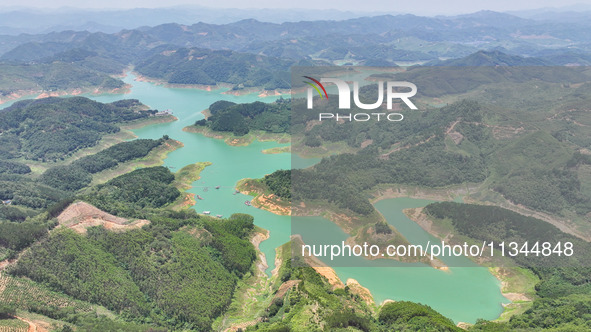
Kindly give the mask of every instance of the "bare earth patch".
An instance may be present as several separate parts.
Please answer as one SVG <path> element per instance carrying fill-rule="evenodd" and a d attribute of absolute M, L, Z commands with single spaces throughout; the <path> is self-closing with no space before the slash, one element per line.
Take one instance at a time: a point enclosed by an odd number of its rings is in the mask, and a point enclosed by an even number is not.
<path fill-rule="evenodd" d="M 258 253 L 259 253 L 259 260 L 257 263 L 257 268 L 264 274 L 268 266 L 266 263 L 266 257 L 264 253 L 259 250 L 260 243 L 268 239 L 269 237 L 269 231 L 267 230 L 266 229 L 265 233 L 261 233 L 257 232 L 250 240 L 253 245 Z"/>
<path fill-rule="evenodd" d="M 240 192 L 245 195 L 254 196 L 254 197 L 250 202 L 254 207 L 265 210 L 278 215 L 292 215 L 291 203 L 273 194 L 265 194 L 261 188 L 256 185 L 257 184 L 250 179 L 243 179 L 238 183 L 237 187 Z"/>
<path fill-rule="evenodd" d="M 290 207 L 281 206 L 282 200 L 274 194 L 266 195 L 263 194 L 256 197 L 251 201 L 253 206 L 260 208 L 279 215 L 291 215 L 291 211 Z"/>
<path fill-rule="evenodd" d="M 306 264 L 313 268 L 316 272 L 326 278 L 331 286 L 335 289 L 340 288 L 344 288 L 345 286 L 341 280 L 336 273 L 334 269 L 328 266 L 323 262 L 318 259 L 317 257 L 313 256 L 303 256 L 304 260 Z M 301 237 L 297 236 L 297 240 L 301 241 Z"/>
<path fill-rule="evenodd" d="M 72 204 L 61 213 L 57 218 L 60 225 L 67 227 L 81 234 L 85 234 L 88 227 L 98 226 L 102 226 L 109 230 L 118 231 L 124 231 L 137 228 L 140 228 L 150 223 L 148 220 L 140 220 L 130 221 L 127 219 L 115 216 L 105 212 L 97 208 L 90 204 L 83 202 L 77 202 Z"/>
<path fill-rule="evenodd" d="M 48 330 L 44 328 L 38 328 L 38 327 L 35 323 L 31 321 L 21 317 L 15 316 L 15 318 L 16 318 L 28 324 L 29 324 L 28 332 L 47 332 Z"/>
<path fill-rule="evenodd" d="M 302 281 L 300 280 L 289 280 L 281 284 L 281 285 L 275 295 L 274 299 L 279 299 L 284 297 L 284 296 L 287 292 L 289 290 L 300 283 Z"/>
<path fill-rule="evenodd" d="M 370 306 L 374 304 L 374 300 L 372 295 L 370 291 L 366 288 L 361 285 L 357 280 L 350 278 L 346 280 L 346 284 L 349 289 L 351 293 L 359 295 L 361 299 L 362 299 Z"/>
<path fill-rule="evenodd" d="M 364 287 L 356 280 L 351 278 L 346 281 L 346 284 L 343 283 L 335 271 L 332 267 L 328 266 L 322 262 L 317 258 L 313 256 L 309 257 L 309 256 L 305 258 L 306 263 L 310 266 L 319 274 L 326 278 L 333 289 L 344 288 L 348 286 L 351 293 L 359 295 L 367 304 L 372 305 L 375 303 L 373 297 L 371 293 L 368 289 Z"/>

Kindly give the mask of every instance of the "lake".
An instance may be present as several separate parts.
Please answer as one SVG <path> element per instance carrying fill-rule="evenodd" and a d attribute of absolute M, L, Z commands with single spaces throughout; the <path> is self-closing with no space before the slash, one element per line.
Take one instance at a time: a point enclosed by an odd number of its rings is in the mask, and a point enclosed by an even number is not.
<path fill-rule="evenodd" d="M 272 102 L 277 96 L 261 98 L 254 94 L 241 96 L 223 94 L 224 90 L 209 91 L 194 89 L 171 88 L 146 82 L 134 81 L 135 77 L 130 74 L 123 80 L 133 86 L 130 94 L 85 95 L 100 102 L 109 102 L 126 98 L 137 99 L 154 109 L 170 109 L 179 120 L 174 122 L 147 126 L 133 131 L 140 138 L 161 138 L 164 134 L 182 142 L 184 146 L 168 155 L 164 164 L 174 172 L 189 164 L 205 161 L 213 163 L 201 173 L 201 179 L 195 182 L 189 192 L 200 195 L 204 200 L 198 200 L 194 208 L 197 212 L 210 211 L 214 215 L 219 214 L 227 217 L 234 213 L 247 213 L 254 216 L 255 224 L 270 231 L 270 238 L 259 246 L 266 257 L 269 267 L 267 274 L 274 268 L 275 249 L 289 240 L 291 232 L 291 217 L 278 215 L 243 204 L 252 197 L 234 193 L 236 183 L 243 178 L 259 178 L 276 170 L 290 168 L 292 156 L 288 153 L 274 154 L 263 154 L 262 150 L 286 145 L 273 142 L 256 142 L 244 147 L 228 146 L 224 141 L 182 131 L 187 126 L 202 118 L 201 112 L 214 102 L 222 99 L 239 103 L 251 102 L 257 100 Z M 496 319 L 502 311 L 502 303 L 510 302 L 501 295 L 499 281 L 490 274 L 486 268 L 478 267 L 450 268 L 448 272 L 432 268 L 402 263 L 395 267 L 380 267 L 373 261 L 363 261 L 358 264 L 364 267 L 335 267 L 335 271 L 343 281 L 353 278 L 369 289 L 378 304 L 387 299 L 419 302 L 430 306 L 453 320 L 474 323 L 478 318 Z M 389 223 L 393 225 L 412 243 L 420 243 L 431 237 L 402 213 L 402 209 L 424 206 L 430 201 L 407 198 L 397 198 L 379 201 L 375 206 L 385 217 Z M 294 218 L 294 222 L 312 222 L 322 228 L 322 233 L 303 235 L 305 240 L 312 241 L 315 235 L 336 240 L 347 238 L 346 234 L 334 224 L 320 217 Z M 298 165 L 305 168 L 318 160 L 307 160 L 295 156 Z"/>

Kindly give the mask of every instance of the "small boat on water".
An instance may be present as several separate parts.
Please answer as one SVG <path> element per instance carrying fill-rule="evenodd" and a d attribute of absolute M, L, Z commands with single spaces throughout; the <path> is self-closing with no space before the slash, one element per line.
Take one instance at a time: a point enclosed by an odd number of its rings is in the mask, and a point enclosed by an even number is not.
<path fill-rule="evenodd" d="M 220 189 L 220 186 L 216 186 L 215 189 Z"/>
<path fill-rule="evenodd" d="M 196 195 L 196 196 L 199 200 L 203 200 L 203 199 L 200 195 Z"/>
<path fill-rule="evenodd" d="M 243 203 L 248 206 L 252 206 L 251 201 L 248 201 L 248 200 Z"/>
<path fill-rule="evenodd" d="M 218 218 L 222 218 L 223 216 L 224 215 L 217 214 L 216 217 Z"/>
<path fill-rule="evenodd" d="M 203 211 L 203 214 L 205 215 L 209 215 L 212 213 L 209 211 Z"/>

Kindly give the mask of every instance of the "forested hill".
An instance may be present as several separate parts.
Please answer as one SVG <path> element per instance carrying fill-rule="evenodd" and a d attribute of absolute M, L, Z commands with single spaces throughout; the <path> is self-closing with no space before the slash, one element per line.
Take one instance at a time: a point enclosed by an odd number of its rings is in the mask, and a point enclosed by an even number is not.
<path fill-rule="evenodd" d="M 149 77 L 163 79 L 169 83 L 178 84 L 195 84 L 214 85 L 218 83 L 229 83 L 247 87 L 263 87 L 267 89 L 288 89 L 290 85 L 289 67 L 296 62 L 277 58 L 259 55 L 235 52 L 227 50 L 211 50 L 195 48 L 181 48 L 181 49 L 165 51 L 148 58 L 137 64 L 135 70 L 139 73 Z"/>
<path fill-rule="evenodd" d="M 528 130 L 522 134 L 514 134 L 508 139 L 499 135 L 487 121 L 500 113 L 484 104 L 463 100 L 438 109 L 432 109 L 418 113 L 405 113 L 404 125 L 394 127 L 392 123 L 378 122 L 370 126 L 365 123 L 326 121 L 295 134 L 293 141 L 296 149 L 316 151 L 321 147 L 340 142 L 356 153 L 343 153 L 327 157 L 311 169 L 292 171 L 294 201 L 322 198 L 341 207 L 365 215 L 372 213 L 374 208 L 360 192 L 373 190 L 380 184 L 395 184 L 435 188 L 466 183 L 482 183 L 478 197 L 490 196 L 490 190 L 500 193 L 511 202 L 558 215 L 585 219 L 591 208 L 591 196 L 584 186 L 589 177 L 585 171 L 589 164 L 588 158 L 576 152 L 588 141 L 588 133 L 572 127 L 568 121 L 556 120 L 545 124 L 546 130 L 539 130 L 541 121 L 533 123 L 523 115 L 517 115 Z M 296 123 L 308 124 L 313 118 L 305 120 L 306 114 L 297 114 Z M 370 143 L 362 148 L 362 142 Z"/>
<path fill-rule="evenodd" d="M 83 97 L 51 98 L 20 101 L 7 108 L 0 110 L 0 200 L 9 201 L 11 206 L 1 206 L 0 219 L 21 222 L 38 213 L 38 209 L 47 208 L 73 195 L 78 190 L 86 186 L 91 182 L 93 174 L 116 166 L 120 163 L 145 156 L 153 149 L 163 143 L 167 139 L 155 140 L 136 140 L 118 144 L 93 155 L 86 156 L 66 165 L 61 162 L 78 150 L 94 146 L 106 135 L 118 132 L 121 124 L 129 121 L 146 118 L 156 111 L 145 110 L 146 107 L 137 100 L 122 100 L 108 104 L 99 103 Z M 39 168 L 34 173 L 28 164 L 36 164 L 48 169 L 39 176 Z M 42 163 L 58 161 L 59 165 Z"/>
<path fill-rule="evenodd" d="M 101 137 L 106 134 L 118 132 L 120 123 L 145 118 L 155 112 L 142 110 L 146 107 L 137 100 L 123 100 L 107 104 L 96 102 L 84 97 L 73 97 L 71 98 L 48 98 L 36 100 L 26 100 L 18 102 L 7 108 L 0 110 L 0 158 L 5 159 L 12 159 L 21 157 L 34 160 L 55 160 L 62 159 L 79 149 L 96 145 Z"/>
<path fill-rule="evenodd" d="M 257 101 L 252 103 L 236 104 L 232 102 L 224 101 L 218 101 L 209 106 L 210 117 L 200 120 L 195 123 L 196 126 L 205 126 L 215 131 L 231 132 L 238 137 L 246 134 L 252 130 L 260 130 L 272 133 L 285 133 L 289 131 L 291 109 L 289 100 L 281 98 L 273 103 L 265 103 Z"/>
<path fill-rule="evenodd" d="M 0 221 L 5 220 L 16 222 L 25 221 L 29 217 L 39 213 L 41 209 L 50 208 L 63 201 L 67 201 L 75 195 L 77 191 L 89 185 L 93 178 L 93 174 L 115 167 L 121 163 L 146 156 L 155 148 L 164 143 L 168 144 L 167 139 L 164 137 L 158 140 L 140 139 L 119 143 L 95 154 L 86 156 L 66 165 L 61 164 L 50 167 L 39 176 L 31 174 L 31 168 L 21 162 L 0 162 L 0 201 L 10 201 L 9 205 L 0 205 Z"/>
<path fill-rule="evenodd" d="M 130 65 L 135 65 L 142 74 L 177 84 L 209 84 L 222 82 L 239 85 L 272 88 L 285 88 L 288 81 L 284 73 L 291 65 L 319 63 L 390 66 L 400 62 L 429 62 L 436 64 L 440 58 L 451 59 L 444 64 L 456 65 L 455 59 L 473 55 L 468 62 L 474 65 L 491 62 L 481 51 L 505 54 L 500 64 L 539 65 L 591 65 L 591 58 L 588 54 L 591 38 L 585 33 L 587 26 L 580 21 L 570 23 L 542 22 L 494 12 L 480 12 L 456 17 L 422 17 L 410 15 L 386 15 L 337 21 L 291 22 L 278 24 L 247 20 L 222 25 L 201 23 L 186 25 L 172 23 L 121 31 L 114 34 L 67 31 L 36 35 L 0 36 L 0 68 L 7 74 L 0 81 L 0 93 L 7 95 L 17 91 L 41 89 L 52 91 L 56 89 L 96 88 L 111 89 L 122 86 L 122 81 L 107 76 L 121 71 Z M 557 43 L 548 46 L 543 43 L 531 43 L 522 33 L 527 30 L 529 35 L 551 38 Z M 68 81 L 55 75 L 58 71 L 67 73 Z M 424 28 L 437 34 L 425 34 Z"/>
<path fill-rule="evenodd" d="M 173 183 L 175 176 L 167 167 L 159 166 L 139 169 L 115 178 L 102 185 L 89 189 L 89 194 L 75 197 L 90 201 L 121 217 L 141 217 L 149 220 L 143 229 L 130 227 L 124 232 L 116 232 L 103 227 L 90 227 L 94 224 L 73 212 L 73 219 L 82 218 L 82 222 L 76 222 L 88 227 L 84 236 L 63 225 L 47 232 L 57 224 L 54 218 L 59 215 L 73 199 L 57 205 L 29 220 L 20 223 L 8 221 L 0 222 L 0 252 L 4 254 L 8 251 L 15 258 L 17 252 L 30 245 L 9 270 L 10 276 L 0 275 L 0 285 L 27 281 L 27 287 L 18 292 L 28 299 L 20 302 L 11 287 L 5 293 L 5 287 L 0 288 L 0 298 L 7 307 L 29 310 L 75 326 L 95 325 L 90 331 L 110 330 L 110 324 L 121 325 L 112 331 L 145 331 L 157 329 L 211 331 L 212 322 L 228 308 L 239 280 L 243 275 L 252 273 L 252 264 L 256 257 L 255 249 L 249 240 L 254 226 L 252 217 L 244 214 L 234 214 L 225 220 L 197 215 L 192 209 L 176 212 L 162 208 L 177 198 L 180 193 Z M 102 305 L 113 312 L 108 317 L 101 317 L 78 306 L 69 308 L 61 302 L 49 303 L 37 293 L 48 289 L 73 303 L 90 303 Z M 101 212 L 90 219 L 95 220 L 103 218 Z M 130 322 L 150 324 L 140 327 Z"/>
<path fill-rule="evenodd" d="M 104 58 L 95 58 L 89 61 L 82 61 L 70 62 L 60 61 L 31 64 L 13 63 L 0 63 L 0 97 L 2 101 L 10 96 L 26 94 L 39 94 L 43 92 L 51 92 L 67 90 L 72 93 L 95 91 L 111 91 L 122 88 L 126 85 L 119 79 L 109 76 L 113 74 L 120 74 L 123 70 L 123 65 Z"/>
<path fill-rule="evenodd" d="M 535 286 L 535 298 L 531 307 L 522 314 L 511 317 L 508 321 L 500 322 L 479 321 L 469 331 L 487 331 L 494 332 L 524 330 L 531 331 L 547 330 L 558 331 L 588 331 L 591 326 L 589 320 L 582 318 L 591 314 L 591 284 L 589 278 L 591 270 L 589 266 L 589 252 L 591 248 L 588 242 L 562 232 L 551 224 L 535 218 L 522 215 L 499 207 L 456 203 L 452 201 L 428 204 L 423 210 L 432 218 L 434 225 L 451 221 L 454 235 L 445 241 L 453 242 L 455 236 L 467 236 L 472 239 L 491 241 L 497 244 L 503 241 L 514 241 L 521 244 L 527 243 L 531 246 L 540 243 L 539 250 L 546 250 L 543 255 L 533 254 L 538 247 L 530 247 L 533 251 L 531 255 L 520 255 L 510 259 L 517 265 L 531 270 L 540 280 Z M 558 253 L 562 248 L 558 244 L 572 243 L 573 250 L 568 258 L 563 252 Z M 552 243 L 551 247 L 542 248 L 542 243 Z"/>

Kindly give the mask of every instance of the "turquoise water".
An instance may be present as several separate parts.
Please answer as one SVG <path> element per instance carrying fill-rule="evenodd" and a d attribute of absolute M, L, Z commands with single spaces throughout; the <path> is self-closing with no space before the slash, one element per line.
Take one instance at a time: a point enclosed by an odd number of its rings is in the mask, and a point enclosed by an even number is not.
<path fill-rule="evenodd" d="M 255 95 L 237 96 L 219 93 L 224 90 L 210 92 L 196 89 L 168 88 L 150 83 L 134 81 L 134 75 L 129 75 L 123 80 L 133 86 L 130 94 L 114 95 L 88 96 L 100 102 L 110 102 L 124 98 L 135 98 L 154 109 L 170 109 L 179 120 L 169 123 L 152 125 L 135 130 L 134 133 L 140 138 L 159 138 L 166 134 L 172 138 L 182 142 L 185 146 L 169 154 L 164 164 L 174 172 L 189 164 L 207 161 L 213 163 L 201 172 L 201 179 L 195 182 L 189 192 L 201 196 L 204 200 L 198 200 L 194 207 L 199 213 L 210 211 L 212 215 L 222 215 L 227 217 L 234 213 L 247 213 L 253 215 L 257 225 L 270 231 L 270 238 L 261 244 L 260 249 L 265 254 L 269 266 L 268 273 L 274 268 L 275 248 L 287 242 L 291 231 L 289 216 L 280 216 L 243 204 L 252 197 L 235 193 L 235 186 L 238 181 L 245 178 L 260 178 L 279 169 L 289 169 L 291 165 L 291 157 L 289 153 L 273 154 L 263 154 L 262 150 L 285 145 L 272 142 L 255 142 L 245 147 L 235 147 L 227 145 L 223 140 L 209 138 L 202 135 L 182 131 L 183 128 L 204 117 L 201 112 L 214 102 L 222 99 L 239 103 L 252 102 L 256 100 L 271 102 L 277 97 L 260 98 Z M 307 166 L 304 158 L 301 165 Z"/>
<path fill-rule="evenodd" d="M 17 102 L 22 100 L 31 99 L 35 98 L 37 95 L 28 95 L 20 98 L 7 101 L 1 104 L 0 105 L 0 109 L 2 109 L 8 107 Z"/>
<path fill-rule="evenodd" d="M 267 260 L 269 273 L 274 267 L 275 248 L 287 242 L 291 233 L 291 218 L 277 215 L 243 204 L 252 197 L 234 193 L 237 181 L 244 178 L 259 178 L 276 170 L 290 168 L 292 156 L 288 153 L 276 154 L 263 154 L 261 150 L 284 145 L 273 142 L 257 142 L 245 147 L 232 147 L 217 139 L 208 138 L 202 135 L 183 132 L 183 128 L 202 118 L 201 112 L 214 102 L 222 99 L 241 103 L 259 100 L 271 103 L 276 97 L 259 98 L 255 95 L 237 96 L 222 94 L 223 90 L 209 91 L 190 89 L 169 88 L 145 82 L 136 82 L 133 75 L 128 75 L 123 81 L 133 85 L 130 94 L 86 95 L 98 101 L 109 102 L 126 98 L 135 98 L 155 109 L 171 109 L 179 120 L 171 123 L 151 125 L 133 131 L 139 138 L 161 138 L 164 134 L 182 142 L 184 146 L 168 155 L 165 164 L 174 172 L 189 164 L 205 161 L 213 162 L 201 174 L 201 179 L 195 182 L 189 191 L 202 197 L 194 207 L 198 212 L 209 211 L 214 215 L 219 214 L 227 217 L 233 213 L 248 213 L 254 216 L 255 224 L 270 231 L 270 238 L 262 243 L 260 247 Z M 501 303 L 508 301 L 500 294 L 500 284 L 486 269 L 477 267 L 465 268 L 452 268 L 447 272 L 434 269 L 430 267 L 411 266 L 402 263 L 397 267 L 379 267 L 377 261 L 359 261 L 359 267 L 336 267 L 335 271 L 343 281 L 353 277 L 372 292 L 377 304 L 386 299 L 415 301 L 429 305 L 454 321 L 475 322 L 477 318 L 494 319 L 502 312 Z M 420 243 L 430 236 L 402 213 L 402 209 L 427 205 L 428 201 L 405 198 L 379 201 L 375 206 L 386 218 L 395 227 L 412 242 Z M 336 225 L 322 218 L 293 218 L 298 222 L 313 222 L 324 230 L 315 234 L 302 235 L 311 240 L 315 235 L 319 240 L 334 239 L 344 239 L 348 236 Z M 304 168 L 316 163 L 319 159 L 304 159 L 293 155 L 295 166 Z"/>
<path fill-rule="evenodd" d="M 366 260 L 358 257 L 353 260 L 349 259 L 345 262 L 356 267 L 333 267 L 337 274 L 344 281 L 351 277 L 370 290 L 376 302 L 380 303 L 387 299 L 396 300 L 406 300 L 426 304 L 453 320 L 473 323 L 477 318 L 496 319 L 503 310 L 501 303 L 510 303 L 500 292 L 500 282 L 484 268 L 477 266 L 466 258 L 445 259 L 445 263 L 471 267 L 451 267 L 448 271 L 438 270 L 426 265 L 377 260 Z M 375 206 L 382 215 L 413 244 L 426 244 L 429 239 L 433 242 L 441 242 L 426 232 L 417 224 L 406 217 L 402 210 L 408 208 L 423 207 L 432 201 L 409 198 L 396 198 L 378 201 Z M 342 243 L 349 236 L 333 223 L 321 217 L 294 217 L 292 223 L 299 223 L 297 229 L 306 244 Z M 311 227 L 305 227 L 307 222 Z"/>

